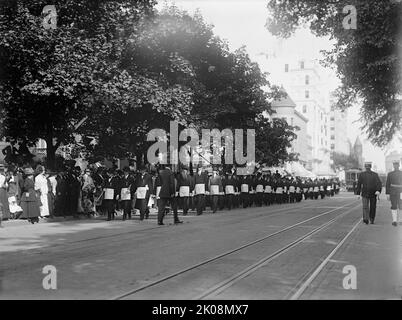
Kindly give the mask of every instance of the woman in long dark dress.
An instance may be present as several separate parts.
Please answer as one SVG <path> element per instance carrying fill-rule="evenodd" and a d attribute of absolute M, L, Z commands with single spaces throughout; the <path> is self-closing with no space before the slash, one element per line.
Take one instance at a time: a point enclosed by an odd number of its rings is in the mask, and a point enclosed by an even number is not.
<path fill-rule="evenodd" d="M 21 218 L 25 218 L 34 225 L 35 222 L 39 223 L 40 209 L 39 200 L 35 191 L 34 172 L 32 168 L 26 168 L 24 171 L 26 177 L 24 180 L 22 191 L 21 200 L 21 206 L 23 210 L 23 214 L 22 214 Z"/>

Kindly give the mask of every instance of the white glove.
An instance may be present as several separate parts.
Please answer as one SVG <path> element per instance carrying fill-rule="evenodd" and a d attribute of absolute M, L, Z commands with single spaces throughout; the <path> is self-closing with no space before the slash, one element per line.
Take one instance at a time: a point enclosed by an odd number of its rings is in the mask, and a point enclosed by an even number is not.
<path fill-rule="evenodd" d="M 358 195 L 357 198 L 359 201 L 361 199 L 360 195 Z"/>
<path fill-rule="evenodd" d="M 390 195 L 388 193 L 386 196 L 388 201 L 390 201 Z"/>
<path fill-rule="evenodd" d="M 379 196 L 381 194 L 379 193 L 381 192 L 377 191 L 376 190 L 375 195 Z"/>

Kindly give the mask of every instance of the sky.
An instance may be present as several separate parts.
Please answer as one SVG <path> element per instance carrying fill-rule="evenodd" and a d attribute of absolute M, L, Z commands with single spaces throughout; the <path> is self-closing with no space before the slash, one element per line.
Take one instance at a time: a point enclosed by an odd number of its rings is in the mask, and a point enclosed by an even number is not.
<path fill-rule="evenodd" d="M 265 23 L 268 16 L 268 10 L 266 6 L 267 1 L 261 0 L 170 0 L 166 1 L 159 1 L 158 7 L 161 8 L 164 2 L 174 3 L 180 8 L 192 13 L 197 9 L 199 9 L 207 23 L 214 25 L 214 33 L 220 37 L 227 40 L 232 51 L 244 45 L 252 60 L 258 61 L 258 56 L 262 53 L 271 54 L 274 50 L 282 55 L 299 55 L 311 57 L 313 59 L 321 59 L 322 57 L 320 50 L 327 50 L 331 48 L 332 44 L 330 40 L 326 38 L 318 38 L 313 35 L 307 29 L 298 30 L 294 36 L 289 39 L 279 39 L 271 35 L 265 27 Z M 362 124 L 359 120 L 359 107 L 357 106 L 348 110 L 348 137 L 353 143 L 358 135 L 363 144 L 363 157 L 365 161 L 371 161 L 379 171 L 385 171 L 385 162 L 384 151 L 373 146 L 367 139 L 361 129 Z M 332 90 L 336 88 L 338 84 L 338 80 L 333 70 L 326 70 L 326 85 L 328 90 Z M 275 85 L 276 75 L 274 69 L 266 70 L 267 66 L 262 69 L 271 73 L 269 80 Z"/>

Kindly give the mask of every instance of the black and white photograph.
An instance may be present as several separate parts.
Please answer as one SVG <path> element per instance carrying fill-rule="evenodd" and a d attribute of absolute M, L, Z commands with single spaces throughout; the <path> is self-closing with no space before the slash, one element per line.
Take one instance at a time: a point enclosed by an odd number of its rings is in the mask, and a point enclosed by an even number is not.
<path fill-rule="evenodd" d="M 0 0 L 0 300 L 142 300 L 142 311 L 150 318 L 246 317 L 257 310 L 252 301 L 303 300 L 316 301 L 402 300 L 402 0 Z"/>

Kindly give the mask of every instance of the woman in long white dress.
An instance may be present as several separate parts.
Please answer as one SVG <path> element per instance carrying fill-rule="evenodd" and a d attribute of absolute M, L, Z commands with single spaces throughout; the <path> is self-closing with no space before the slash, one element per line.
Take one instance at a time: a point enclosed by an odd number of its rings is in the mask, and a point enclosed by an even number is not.
<path fill-rule="evenodd" d="M 35 178 L 35 190 L 40 192 L 40 200 L 41 204 L 40 209 L 40 213 L 41 217 L 46 217 L 50 215 L 49 211 L 48 196 L 49 188 L 47 179 L 44 174 L 45 170 L 43 166 L 38 166 L 36 170 L 37 170 L 38 174 Z"/>

